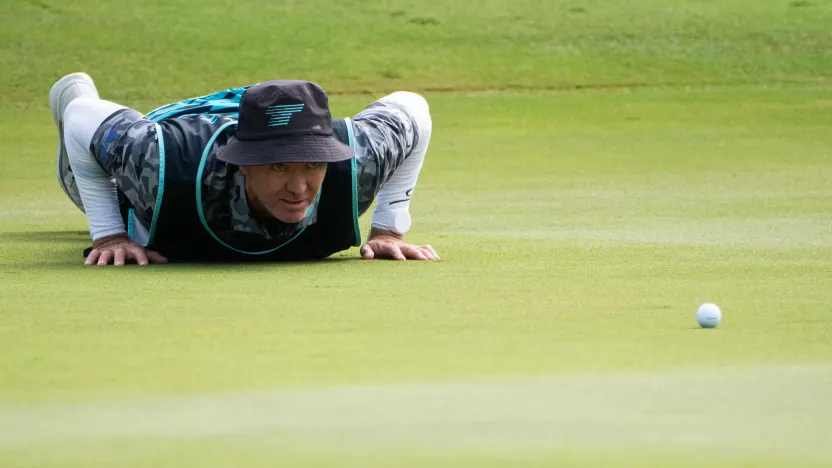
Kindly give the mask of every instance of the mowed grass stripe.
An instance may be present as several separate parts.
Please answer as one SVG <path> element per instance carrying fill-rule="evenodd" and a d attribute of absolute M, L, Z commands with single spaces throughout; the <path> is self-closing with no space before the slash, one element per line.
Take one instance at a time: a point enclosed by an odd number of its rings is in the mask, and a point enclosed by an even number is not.
<path fill-rule="evenodd" d="M 18 450 L 71 443 L 106 445 L 121 440 L 219 438 L 250 437 L 262 444 L 273 444 L 289 450 L 334 452 L 349 450 L 436 452 L 472 451 L 544 453 L 549 450 L 631 448 L 708 450 L 725 457 L 788 457 L 795 461 L 832 461 L 832 408 L 826 402 L 832 389 L 832 367 L 824 365 L 730 369 L 706 369 L 682 372 L 584 375 L 526 379 L 498 379 L 453 383 L 302 388 L 219 395 L 196 395 L 178 398 L 112 400 L 74 405 L 51 404 L 0 408 L 0 460 Z"/>

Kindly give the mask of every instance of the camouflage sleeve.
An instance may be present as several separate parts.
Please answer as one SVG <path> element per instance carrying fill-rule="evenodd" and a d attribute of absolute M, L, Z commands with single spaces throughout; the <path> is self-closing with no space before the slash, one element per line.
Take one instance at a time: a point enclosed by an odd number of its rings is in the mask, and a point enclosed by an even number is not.
<path fill-rule="evenodd" d="M 351 118 L 355 137 L 355 151 L 357 164 L 358 198 L 359 214 L 363 214 L 371 205 L 378 192 L 391 177 L 395 171 L 411 153 L 419 137 L 417 127 L 412 116 L 403 106 L 388 100 L 378 100 Z"/>
<path fill-rule="evenodd" d="M 148 224 L 152 218 L 158 190 L 160 159 L 156 125 L 137 111 L 130 109 L 125 109 L 114 114 L 102 123 L 93 138 L 90 147 L 91 152 L 104 169 L 113 179 L 121 195 L 125 197 L 134 209 L 137 217 Z"/>
<path fill-rule="evenodd" d="M 214 132 L 226 121 L 229 117 L 208 114 L 188 115 L 167 120 L 157 124 L 136 111 L 128 108 L 108 118 L 99 128 L 92 140 L 91 149 L 92 153 L 107 173 L 112 176 L 120 193 L 129 203 L 134 210 L 137 218 L 146 223 L 150 223 L 156 204 L 159 186 L 161 159 L 159 131 L 160 127 L 166 135 L 163 140 L 165 157 L 169 162 L 173 158 L 182 157 L 183 152 L 201 152 Z"/>

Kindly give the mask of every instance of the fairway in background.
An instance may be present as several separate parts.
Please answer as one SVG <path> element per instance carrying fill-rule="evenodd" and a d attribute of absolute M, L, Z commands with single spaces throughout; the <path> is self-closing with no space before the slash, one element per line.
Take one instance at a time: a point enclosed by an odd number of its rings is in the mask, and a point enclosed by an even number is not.
<path fill-rule="evenodd" d="M 468 3 L 387 1 L 348 6 L 321 1 L 250 2 L 64 2 L 41 0 L 0 4 L 0 84 L 0 263 L 0 466 L 553 466 L 824 466 L 832 464 L 829 366 L 832 361 L 832 185 L 832 32 L 832 5 L 818 1 L 476 1 Z M 195 265 L 115 269 L 82 268 L 81 251 L 90 244 L 84 218 L 62 194 L 54 177 L 55 131 L 45 103 L 51 81 L 76 69 L 90 72 L 105 97 L 147 111 L 168 101 L 272 78 L 312 78 L 331 92 L 334 117 L 348 116 L 389 91 L 407 88 L 427 95 L 435 122 L 431 146 L 412 205 L 414 228 L 407 238 L 436 246 L 443 260 L 433 263 L 360 262 L 356 249 L 309 264 Z M 695 308 L 707 300 L 721 305 L 725 318 L 716 330 L 698 329 Z"/>
<path fill-rule="evenodd" d="M 828 84 L 832 73 L 832 3 L 827 1 L 751 0 L 710 1 L 692 0 L 474 0 L 465 2 L 393 0 L 343 3 L 324 0 L 211 0 L 145 0 L 141 2 L 39 0 L 1 3 L 0 12 L 0 63 L 5 63 L 0 107 L 40 104 L 52 83 L 64 74 L 81 69 L 95 77 L 101 94 L 119 102 L 141 100 L 170 101 L 219 89 L 276 78 L 317 80 L 329 93 L 360 92 L 379 94 L 406 88 L 421 90 L 544 89 L 585 87 L 773 83 Z"/>

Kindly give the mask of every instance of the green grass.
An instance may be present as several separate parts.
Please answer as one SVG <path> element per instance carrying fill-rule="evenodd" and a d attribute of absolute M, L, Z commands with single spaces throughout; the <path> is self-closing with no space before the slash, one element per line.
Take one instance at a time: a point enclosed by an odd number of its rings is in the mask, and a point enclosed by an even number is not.
<path fill-rule="evenodd" d="M 318 0 L 250 1 L 148 0 L 142 2 L 33 0 L 3 3 L 0 7 L 0 53 L 5 87 L 0 106 L 40 103 L 52 82 L 70 70 L 85 69 L 95 77 L 104 95 L 119 101 L 142 99 L 172 99 L 225 87 L 232 83 L 250 83 L 277 77 L 312 78 L 331 92 L 384 92 L 400 88 L 439 89 L 568 88 L 590 86 L 770 83 L 828 83 L 832 74 L 832 4 L 822 0 L 791 2 L 784 0 L 614 0 L 475 0 L 467 2 L 391 0 L 350 4 Z"/>
<path fill-rule="evenodd" d="M 0 5 L 0 84 L 0 218 L 0 466 L 771 466 L 822 466 L 830 463 L 832 330 L 832 210 L 832 88 L 831 7 L 823 2 L 752 1 L 476 2 L 424 2 L 415 12 L 407 2 L 390 0 L 351 8 L 326 2 L 48 2 L 44 0 Z M 426 92 L 434 118 L 434 137 L 414 201 L 412 241 L 434 244 L 443 260 L 433 263 L 360 262 L 355 249 L 318 263 L 238 266 L 184 265 L 116 270 L 81 267 L 81 251 L 88 243 L 84 218 L 63 195 L 54 178 L 55 133 L 45 103 L 52 80 L 78 68 L 92 73 L 105 97 L 146 110 L 170 100 L 276 77 L 314 79 L 331 91 L 334 115 L 350 115 L 381 94 L 401 87 Z M 710 300 L 722 306 L 726 318 L 719 329 L 706 331 L 695 327 L 695 306 Z M 199 32 L 212 24 L 225 34 Z"/>

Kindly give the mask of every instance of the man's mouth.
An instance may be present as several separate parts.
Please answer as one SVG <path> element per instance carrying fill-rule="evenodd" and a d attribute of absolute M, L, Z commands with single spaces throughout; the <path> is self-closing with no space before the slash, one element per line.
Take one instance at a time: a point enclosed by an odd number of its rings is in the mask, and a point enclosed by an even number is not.
<path fill-rule="evenodd" d="M 282 202 L 290 208 L 301 208 L 306 204 L 306 200 L 305 199 L 295 200 L 285 199 L 281 199 Z"/>

